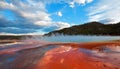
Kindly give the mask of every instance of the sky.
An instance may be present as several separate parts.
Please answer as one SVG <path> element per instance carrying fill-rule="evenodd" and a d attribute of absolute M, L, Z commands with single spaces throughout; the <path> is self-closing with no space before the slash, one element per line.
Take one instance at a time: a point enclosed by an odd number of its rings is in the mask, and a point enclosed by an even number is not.
<path fill-rule="evenodd" d="M 0 34 L 43 34 L 47 33 L 51 31 L 62 29 L 68 27 L 70 27 L 74 25 L 78 25 L 83 24 L 89 22 L 96 21 L 107 24 L 112 24 L 120 22 L 120 4 L 119 0 L 0 0 Z"/>

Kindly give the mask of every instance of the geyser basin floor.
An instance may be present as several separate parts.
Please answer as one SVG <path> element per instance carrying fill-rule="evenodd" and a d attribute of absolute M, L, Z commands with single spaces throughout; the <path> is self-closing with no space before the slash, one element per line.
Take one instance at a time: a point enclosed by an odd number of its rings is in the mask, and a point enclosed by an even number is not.
<path fill-rule="evenodd" d="M 83 43 L 48 43 L 36 41 L 27 41 L 22 44 L 16 44 L 8 46 L 1 46 L 0 49 L 0 69 L 120 69 L 120 42 L 101 42 Z"/>

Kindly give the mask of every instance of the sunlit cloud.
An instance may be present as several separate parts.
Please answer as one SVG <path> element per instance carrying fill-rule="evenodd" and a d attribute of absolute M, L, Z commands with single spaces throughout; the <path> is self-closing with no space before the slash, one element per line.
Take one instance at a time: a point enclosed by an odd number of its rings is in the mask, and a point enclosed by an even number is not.
<path fill-rule="evenodd" d="M 119 14 L 120 10 L 120 6 L 119 8 L 120 4 L 119 0 L 110 0 L 112 1 L 106 0 L 102 0 L 100 1 L 93 6 L 92 5 L 89 9 L 89 14 L 88 14 L 90 19 L 88 20 L 91 21 L 105 21 L 107 23 L 116 23 L 120 22 L 120 12 Z"/>
<path fill-rule="evenodd" d="M 58 16 L 62 17 L 63 16 L 61 12 L 58 12 Z"/>
<path fill-rule="evenodd" d="M 74 0 L 68 4 L 71 6 L 69 7 L 74 8 L 75 7 L 75 3 L 80 5 L 84 5 L 88 3 L 90 3 L 94 0 Z"/>
<path fill-rule="evenodd" d="M 24 0 L 27 2 L 23 2 L 22 0 L 17 1 L 15 0 L 11 0 L 11 2 L 9 3 L 3 0 L 1 0 L 0 3 L 0 9 L 3 13 L 5 11 L 3 10 L 8 10 L 15 14 L 16 19 L 13 21 L 11 21 L 7 19 L 6 18 L 3 14 L 0 14 L 1 18 L 0 16 L 1 21 L 0 24 L 2 24 L 1 27 L 3 28 L 0 28 L 1 31 L 0 32 L 14 33 L 18 34 L 16 33 L 30 33 L 35 32 L 39 29 L 43 30 L 45 28 L 51 28 L 53 27 L 52 26 L 56 28 L 53 28 L 54 29 L 48 31 L 48 32 L 53 30 L 58 29 L 64 28 L 69 26 L 71 25 L 67 23 L 68 26 L 66 26 L 66 23 L 62 22 L 63 23 L 57 22 L 52 21 L 52 20 L 49 13 L 48 14 L 45 7 L 48 2 L 42 1 L 28 0 Z M 62 13 L 60 12 L 57 14 L 60 16 L 62 16 Z M 12 31 L 8 31 L 9 28 Z M 52 0 L 50 1 L 53 2 Z M 7 24 L 4 24 L 5 23 Z"/>

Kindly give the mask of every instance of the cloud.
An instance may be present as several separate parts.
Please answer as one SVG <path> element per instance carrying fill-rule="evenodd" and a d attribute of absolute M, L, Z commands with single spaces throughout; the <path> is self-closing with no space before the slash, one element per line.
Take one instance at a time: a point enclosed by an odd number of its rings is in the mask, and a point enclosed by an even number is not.
<path fill-rule="evenodd" d="M 35 1 L 36 2 L 40 1 L 44 3 L 44 4 L 57 3 L 64 3 L 62 2 L 69 4 L 70 7 L 74 8 L 75 6 L 75 4 L 80 4 L 78 5 L 84 4 L 85 6 L 85 4 L 93 2 L 93 0 L 29 0 L 31 1 Z"/>
<path fill-rule="evenodd" d="M 70 24 L 63 22 L 53 22 L 53 23 L 49 25 L 49 26 L 44 28 L 43 31 L 47 32 L 50 31 L 57 30 L 69 27 L 72 26 Z"/>
<path fill-rule="evenodd" d="M 100 1 L 96 4 L 94 5 L 96 6 L 92 6 L 88 9 L 89 11 L 89 16 L 88 14 L 89 18 L 89 21 L 105 21 L 107 23 L 115 23 L 120 22 L 120 12 L 119 14 L 120 10 L 120 6 L 119 8 L 120 4 L 119 0 L 110 0 L 112 1 L 106 0 L 102 0 Z"/>
<path fill-rule="evenodd" d="M 61 29 L 66 28 L 72 26 L 70 24 L 63 22 L 59 22 L 55 23 L 55 24 L 58 30 Z"/>
<path fill-rule="evenodd" d="M 3 0 L 1 0 L 0 3 L 0 11 L 3 12 L 5 11 L 3 10 L 7 10 L 13 13 L 15 18 L 12 20 L 7 19 L 7 18 L 4 14 L 0 14 L 0 32 L 9 33 L 16 33 L 14 34 L 20 33 L 18 34 L 23 33 L 31 33 L 39 31 L 37 30 L 52 29 L 46 32 L 48 32 L 56 29 L 60 29 L 62 28 L 69 27 L 66 25 L 70 25 L 70 24 L 62 22 L 56 22 L 52 21 L 51 16 L 50 18 L 50 14 L 48 14 L 46 8 L 45 8 L 47 0 L 46 2 L 45 2 L 41 0 L 40 1 L 38 0 L 39 1 L 35 0 L 25 0 L 25 2 L 21 0 L 17 1 L 19 0 L 10 0 L 10 2 L 7 2 Z M 62 15 L 62 13 L 58 13 L 60 14 L 61 17 Z"/>
<path fill-rule="evenodd" d="M 63 16 L 61 12 L 59 10 L 58 15 L 58 16 L 62 17 Z"/>
<path fill-rule="evenodd" d="M 10 4 L 2 0 L 0 2 L 0 9 L 12 9 L 16 8 L 11 2 Z"/>
<path fill-rule="evenodd" d="M 4 12 L 6 10 L 10 11 L 13 15 L 12 16 L 8 18 L 6 14 L 0 14 L 0 34 L 1 32 L 8 33 L 16 33 L 14 34 L 21 33 L 34 33 L 39 31 L 37 30 L 40 30 L 44 32 L 47 32 L 60 29 L 67 27 L 68 27 L 72 26 L 70 24 L 66 22 L 62 22 L 60 21 L 56 22 L 51 18 L 51 14 L 49 14 L 46 8 L 47 3 L 48 4 L 55 3 L 63 3 L 63 2 L 73 8 L 77 5 L 75 4 L 84 5 L 88 3 L 90 3 L 94 0 L 9 0 L 9 2 L 6 1 L 8 0 L 0 0 L 0 12 Z M 61 17 L 63 16 L 63 15 L 61 11 L 60 11 L 56 14 Z M 12 19 L 9 19 L 10 18 Z"/>
<path fill-rule="evenodd" d="M 19 21 L 14 21 L 14 22 L 11 21 L 4 18 L 0 18 L 0 34 L 1 32 L 4 32 L 4 33 L 14 33 L 14 34 L 20 34 L 20 33 L 31 33 L 31 32 L 36 32 L 36 30 L 41 28 L 42 29 L 42 26 L 41 27 L 33 24 L 31 23 L 27 23 L 27 22 L 25 22 L 24 20 L 21 20 L 21 21 L 23 21 L 23 23 L 21 23 L 19 22 L 20 20 Z M 25 22 L 25 23 L 24 22 Z"/>
<path fill-rule="evenodd" d="M 83 4 L 92 2 L 94 0 L 74 0 L 72 1 L 79 4 Z"/>
<path fill-rule="evenodd" d="M 75 7 L 74 2 L 70 2 L 69 4 L 71 8 L 74 8 Z"/>
<path fill-rule="evenodd" d="M 0 5 L 1 3 L 0 8 L 5 9 L 9 9 L 18 13 L 23 17 L 28 19 L 32 21 L 43 20 L 51 20 L 50 16 L 49 18 L 50 14 L 47 13 L 45 7 L 45 6 L 42 2 L 38 1 L 40 2 L 35 2 L 31 0 L 27 0 L 27 4 L 26 2 L 23 2 L 20 0 L 21 1 L 11 0 L 11 3 L 9 3 L 2 1 L 1 0 Z"/>
<path fill-rule="evenodd" d="M 12 27 L 8 27 L 6 28 L 0 28 L 0 32 L 4 32 L 17 34 L 26 33 L 35 32 L 35 30 L 33 29 L 25 29 Z"/>
<path fill-rule="evenodd" d="M 85 5 L 86 3 L 90 3 L 94 0 L 74 0 L 68 4 L 71 6 L 69 7 L 74 8 L 75 7 L 75 3 L 81 5 Z"/>

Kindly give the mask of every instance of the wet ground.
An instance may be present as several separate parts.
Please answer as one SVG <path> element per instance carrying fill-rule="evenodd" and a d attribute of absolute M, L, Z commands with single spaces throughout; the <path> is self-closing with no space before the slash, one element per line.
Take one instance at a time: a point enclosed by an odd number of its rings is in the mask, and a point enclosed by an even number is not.
<path fill-rule="evenodd" d="M 0 69 L 120 69 L 120 42 L 101 42 L 83 43 L 51 43 L 47 42 L 31 41 L 24 41 L 26 42 L 16 43 L 12 45 L 11 44 L 9 45 L 0 46 Z"/>

